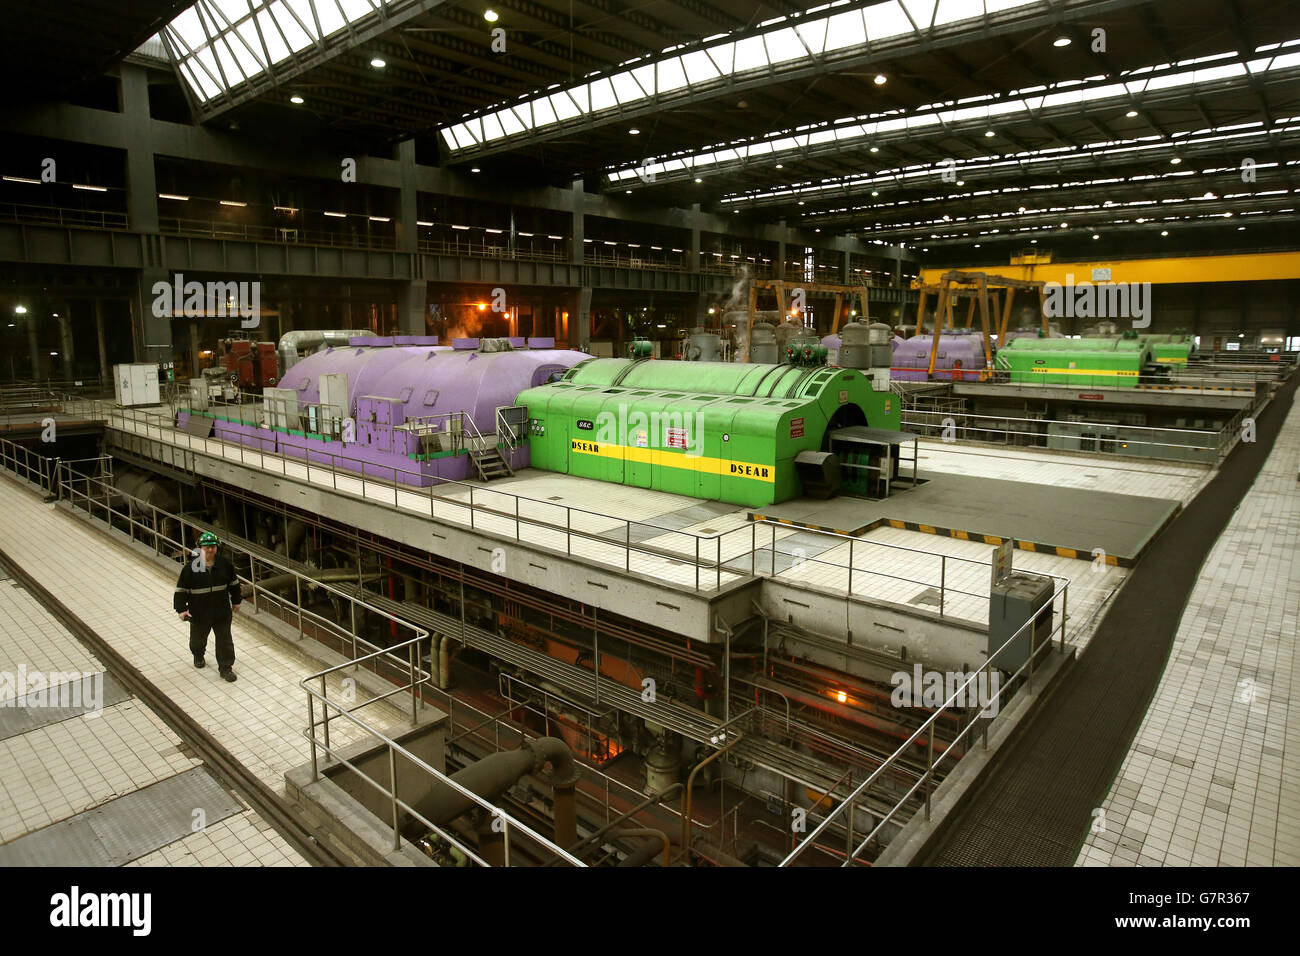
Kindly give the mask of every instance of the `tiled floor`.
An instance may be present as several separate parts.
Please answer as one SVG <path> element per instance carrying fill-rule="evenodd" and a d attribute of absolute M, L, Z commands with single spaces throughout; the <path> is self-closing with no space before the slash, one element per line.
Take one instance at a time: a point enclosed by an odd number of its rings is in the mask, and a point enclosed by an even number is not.
<path fill-rule="evenodd" d="M 1268 461 L 1208 557 L 1184 614 L 1157 693 L 1103 807 L 1105 830 L 1090 835 L 1075 865 L 1257 865 L 1300 866 L 1300 718 L 1290 710 L 1296 692 L 1298 620 L 1300 609 L 1300 403 L 1291 410 Z"/>
<path fill-rule="evenodd" d="M 4 843 L 199 765 L 202 761 L 185 753 L 177 736 L 147 707 L 134 697 L 95 713 L 64 720 L 0 741 L 0 843 Z M 27 674 L 57 672 L 101 673 L 102 665 L 28 593 L 7 580 L 0 583 L 0 671 L 15 673 L 23 666 Z M 224 834 L 237 834 L 242 843 L 226 850 L 250 865 L 308 865 L 306 861 L 251 810 L 247 811 L 136 861 L 143 865 L 169 865 L 181 846 L 219 840 Z M 228 854 L 199 862 L 230 863 Z M 5 536 L 6 550 L 13 551 L 13 540 Z M 0 487 L 13 490 L 6 481 Z"/>

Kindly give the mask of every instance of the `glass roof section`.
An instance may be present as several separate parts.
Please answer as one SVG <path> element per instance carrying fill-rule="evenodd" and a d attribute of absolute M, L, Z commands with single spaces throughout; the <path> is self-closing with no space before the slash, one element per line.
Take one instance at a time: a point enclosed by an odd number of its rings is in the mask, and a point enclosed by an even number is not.
<path fill-rule="evenodd" d="M 624 71 L 563 89 L 557 84 L 541 95 L 532 95 L 513 105 L 444 128 L 440 133 L 452 153 L 485 145 L 503 137 L 508 133 L 537 130 L 577 117 L 644 106 L 662 95 L 750 73 L 765 73 L 773 68 L 813 65 L 827 55 L 905 35 L 920 35 L 933 29 L 1020 7 L 1040 6 L 1039 0 L 893 0 L 860 9 L 840 10 L 848 0 L 824 5 L 796 18 L 777 18 L 761 25 L 792 24 L 736 40 L 723 40 L 673 56 L 679 46 L 666 48 L 653 56 L 666 58 L 636 66 L 629 60 Z"/>
<path fill-rule="evenodd" d="M 174 18 L 160 34 L 170 47 L 177 70 L 201 105 L 246 81 L 257 77 L 299 52 L 353 26 L 362 19 L 394 5 L 392 0 L 199 0 Z"/>

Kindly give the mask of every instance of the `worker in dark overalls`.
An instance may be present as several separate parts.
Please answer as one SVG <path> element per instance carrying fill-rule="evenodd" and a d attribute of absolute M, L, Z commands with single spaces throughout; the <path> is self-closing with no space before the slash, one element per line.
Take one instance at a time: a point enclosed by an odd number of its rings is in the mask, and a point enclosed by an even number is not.
<path fill-rule="evenodd" d="M 205 656 L 209 631 L 215 631 L 217 661 L 221 678 L 232 683 L 237 679 L 233 669 L 235 658 L 231 627 L 233 610 L 237 610 L 242 599 L 241 588 L 230 558 L 217 555 L 218 539 L 212 532 L 203 532 L 199 539 L 199 548 L 194 558 L 183 566 L 174 592 L 174 607 L 181 621 L 190 621 L 190 647 L 196 669 L 205 667 Z"/>

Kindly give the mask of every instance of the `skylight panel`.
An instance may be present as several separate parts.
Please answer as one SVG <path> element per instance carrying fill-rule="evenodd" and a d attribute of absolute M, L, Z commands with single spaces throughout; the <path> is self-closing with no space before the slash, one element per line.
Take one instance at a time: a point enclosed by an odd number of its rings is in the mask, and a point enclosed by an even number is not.
<path fill-rule="evenodd" d="M 827 37 L 824 48 L 826 52 L 864 44 L 868 38 L 861 9 L 849 12 L 837 14 L 828 19 Z"/>
<path fill-rule="evenodd" d="M 374 6 L 367 0 L 339 0 L 341 6 L 344 14 L 349 22 L 354 22 L 369 13 L 373 12 Z"/>
<path fill-rule="evenodd" d="M 327 37 L 344 27 L 347 23 L 334 0 L 318 0 L 314 5 L 319 22 L 322 37 Z"/>
<path fill-rule="evenodd" d="M 681 57 L 673 57 L 656 65 L 657 75 L 657 90 L 661 94 L 682 88 L 688 85 Z"/>
<path fill-rule="evenodd" d="M 772 64 L 790 61 L 797 58 L 804 58 L 808 57 L 808 52 L 792 27 L 766 34 L 765 38 L 769 60 Z"/>
<path fill-rule="evenodd" d="M 483 134 L 485 142 L 490 142 L 505 136 L 505 131 L 502 126 L 501 117 L 501 113 L 495 113 L 482 118 L 483 128 Z"/>
<path fill-rule="evenodd" d="M 589 84 L 591 95 L 591 110 L 595 112 L 612 108 L 618 105 L 618 101 L 614 93 L 613 87 L 609 79 L 601 79 Z"/>
<path fill-rule="evenodd" d="M 311 34 L 304 31 L 287 7 L 280 3 L 276 3 L 269 11 L 282 31 L 290 51 L 297 52 L 313 43 Z M 271 44 L 270 35 L 277 31 L 269 30 L 263 23 L 263 32 L 267 37 L 269 47 Z"/>
<path fill-rule="evenodd" d="M 560 92 L 549 97 L 549 101 L 558 119 L 562 121 L 579 115 L 583 112 L 575 103 L 568 92 Z M 575 89 L 575 93 L 580 92 Z"/>
<path fill-rule="evenodd" d="M 681 58 L 686 75 L 690 83 L 696 84 L 717 78 L 720 74 L 718 68 L 704 51 L 696 51 Z"/>
<path fill-rule="evenodd" d="M 254 23 L 250 17 L 239 25 L 230 39 L 231 47 L 245 74 L 251 77 L 265 70 L 264 56 Z"/>
<path fill-rule="evenodd" d="M 506 110 L 499 113 L 500 121 L 505 133 L 509 135 L 517 134 L 526 130 L 524 123 L 519 119 L 514 110 Z"/>
<path fill-rule="evenodd" d="M 287 7 L 280 18 L 282 23 L 285 16 L 291 19 L 295 18 L 289 11 L 296 15 L 296 21 L 300 21 L 301 28 L 306 31 L 309 37 L 314 40 L 319 36 L 317 24 L 309 0 L 274 0 L 274 6 L 282 6 Z"/>
<path fill-rule="evenodd" d="M 936 0 L 900 0 L 901 4 L 910 16 L 915 25 L 922 30 L 929 29 L 935 10 Z M 978 3 L 982 15 L 982 0 Z M 956 0 L 948 0 L 948 3 L 952 3 Z"/>
<path fill-rule="evenodd" d="M 819 55 L 824 51 L 828 22 L 825 18 L 803 23 L 794 28 L 813 55 Z"/>
<path fill-rule="evenodd" d="M 762 36 L 753 36 L 742 39 L 734 44 L 734 72 L 741 72 L 766 67 L 768 63 L 765 45 Z"/>
<path fill-rule="evenodd" d="M 643 98 L 646 94 L 631 73 L 620 73 L 611 78 L 612 87 L 619 103 L 628 103 Z"/>
<path fill-rule="evenodd" d="M 244 73 L 232 51 L 227 37 L 223 37 L 213 42 L 212 47 L 215 51 L 224 73 L 226 81 L 232 84 L 241 82 L 246 78 Z M 234 43 L 238 44 L 237 38 Z"/>
<path fill-rule="evenodd" d="M 246 0 L 209 0 L 212 6 L 216 8 L 232 26 L 248 15 L 248 5 Z"/>
<path fill-rule="evenodd" d="M 896 36 L 914 34 L 915 30 L 903 9 L 896 0 L 891 0 L 885 3 L 864 9 L 867 37 L 873 42 Z"/>
<path fill-rule="evenodd" d="M 206 43 L 206 38 L 196 9 L 192 7 L 182 12 L 171 22 L 170 27 L 191 52 Z"/>
<path fill-rule="evenodd" d="M 538 99 L 532 102 L 533 118 L 534 127 L 553 123 L 557 121 L 555 110 L 551 102 L 550 97 Z"/>

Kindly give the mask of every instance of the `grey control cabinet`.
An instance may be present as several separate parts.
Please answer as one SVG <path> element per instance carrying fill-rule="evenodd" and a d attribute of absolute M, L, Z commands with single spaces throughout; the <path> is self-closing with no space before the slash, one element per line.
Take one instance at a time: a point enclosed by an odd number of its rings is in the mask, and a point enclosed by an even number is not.
<path fill-rule="evenodd" d="M 1035 624 L 1026 629 L 995 659 L 994 666 L 1004 671 L 1015 672 L 1028 661 L 1031 644 L 1036 649 L 1049 641 L 1052 630 L 1052 615 L 1053 580 L 1049 577 L 1019 572 L 1013 572 L 1003 577 L 992 587 L 990 595 L 988 652 L 990 656 L 1028 621 L 1036 617 Z"/>

